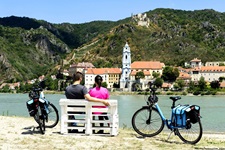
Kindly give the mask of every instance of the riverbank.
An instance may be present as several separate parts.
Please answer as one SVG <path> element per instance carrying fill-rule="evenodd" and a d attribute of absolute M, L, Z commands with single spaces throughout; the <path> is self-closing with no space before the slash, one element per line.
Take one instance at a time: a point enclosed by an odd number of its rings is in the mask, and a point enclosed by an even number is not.
<path fill-rule="evenodd" d="M 189 93 L 186 91 L 163 91 L 161 90 L 157 92 L 157 95 L 181 95 L 186 96 L 184 95 L 191 96 L 196 96 L 213 95 L 225 95 L 225 91 L 218 91 L 214 94 L 205 93 L 197 95 L 193 95 L 193 93 Z M 149 92 L 143 91 L 138 91 L 140 92 L 135 91 L 131 92 L 132 91 L 109 91 L 110 93 L 110 95 L 142 95 L 149 94 Z M 63 91 L 57 91 L 49 90 L 45 90 L 44 93 L 47 94 L 60 94 L 64 95 L 66 93 Z M 11 93 L 14 94 L 20 94 L 15 92 L 16 93 Z M 26 91 L 24 94 L 28 94 Z M 0 93 L 0 94 L 4 94 L 5 93 Z"/>
<path fill-rule="evenodd" d="M 166 149 L 171 150 L 180 149 L 184 150 L 197 149 L 216 149 L 225 148 L 225 135 L 221 133 L 215 134 L 204 134 L 200 142 L 195 145 L 184 144 L 177 136 L 171 134 L 171 138 L 167 141 L 168 133 L 166 128 L 164 132 L 155 137 L 149 138 L 143 138 L 136 134 L 133 129 L 124 129 L 120 128 L 118 136 L 113 137 L 105 136 L 96 136 L 62 135 L 60 133 L 60 123 L 54 128 L 47 128 L 45 135 L 41 135 L 38 131 L 32 131 L 31 127 L 37 125 L 33 119 L 34 118 L 14 117 L 4 116 L 0 116 L 0 122 L 1 126 L 0 135 L 0 149 L 5 150 L 27 150 L 31 149 L 36 150 L 41 150 L 45 149 L 52 150 L 81 150 L 85 149 L 90 150 L 101 149 L 105 150 L 113 149 L 122 150 L 127 149 L 136 150 L 145 149 L 162 150 Z"/>

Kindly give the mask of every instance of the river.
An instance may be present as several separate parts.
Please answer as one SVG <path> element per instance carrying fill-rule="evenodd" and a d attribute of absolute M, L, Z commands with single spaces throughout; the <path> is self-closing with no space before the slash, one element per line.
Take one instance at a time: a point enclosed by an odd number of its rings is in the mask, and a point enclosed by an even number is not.
<path fill-rule="evenodd" d="M 202 120 L 203 130 L 209 132 L 225 132 L 225 96 L 180 96 L 183 98 L 176 103 L 178 104 L 195 104 L 200 106 L 201 108 L 200 112 L 202 117 L 201 120 Z M 113 95 L 109 98 L 118 100 L 118 104 L 119 120 L 120 127 L 131 127 L 131 118 L 135 111 L 145 105 L 146 103 L 144 99 L 144 95 Z M 28 94 L 0 94 L 0 115 L 17 116 L 29 117 L 29 115 L 26 106 L 26 102 L 28 99 Z M 158 105 L 159 104 L 163 112 L 165 117 L 169 119 L 171 112 L 171 106 L 172 102 L 169 98 L 169 96 L 162 96 L 158 95 L 159 99 Z M 62 94 L 46 94 L 45 97 L 55 105 L 60 112 L 59 100 L 66 97 Z"/>

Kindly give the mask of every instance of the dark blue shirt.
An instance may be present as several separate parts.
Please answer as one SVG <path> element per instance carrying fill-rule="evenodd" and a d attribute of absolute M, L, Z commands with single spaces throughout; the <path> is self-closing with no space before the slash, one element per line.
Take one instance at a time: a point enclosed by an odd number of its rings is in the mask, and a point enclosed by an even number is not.
<path fill-rule="evenodd" d="M 88 94 L 87 88 L 85 86 L 78 84 L 76 85 L 71 85 L 66 88 L 65 93 L 67 99 L 85 99 L 84 96 L 84 95 Z"/>

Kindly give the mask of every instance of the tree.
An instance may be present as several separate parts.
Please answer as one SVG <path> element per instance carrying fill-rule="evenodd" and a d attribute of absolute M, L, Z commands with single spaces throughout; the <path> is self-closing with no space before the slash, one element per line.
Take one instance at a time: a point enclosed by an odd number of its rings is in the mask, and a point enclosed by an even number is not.
<path fill-rule="evenodd" d="M 152 75 L 154 78 L 158 78 L 160 75 L 161 74 L 157 72 L 153 72 Z"/>
<path fill-rule="evenodd" d="M 179 75 L 179 70 L 177 68 L 169 67 L 171 66 L 166 66 L 163 70 L 162 79 L 165 81 L 174 82 Z"/>
<path fill-rule="evenodd" d="M 160 78 L 156 78 L 156 81 L 155 79 L 154 83 L 156 87 L 162 87 L 163 81 L 164 80 Z"/>
<path fill-rule="evenodd" d="M 141 71 L 140 71 L 136 73 L 135 78 L 138 79 L 145 78 L 145 76 L 143 72 Z"/>
<path fill-rule="evenodd" d="M 203 91 L 206 87 L 206 83 L 204 77 L 201 76 L 199 82 L 198 80 L 198 85 L 201 91 Z"/>
<path fill-rule="evenodd" d="M 178 83 L 174 83 L 173 87 L 175 90 L 179 90 L 180 87 L 179 87 Z"/>
<path fill-rule="evenodd" d="M 184 80 L 177 80 L 176 83 L 177 83 L 179 88 L 182 89 L 184 88 L 185 84 Z"/>
<path fill-rule="evenodd" d="M 190 81 L 188 91 L 190 92 L 194 91 L 195 87 L 195 85 L 193 81 Z"/>
<path fill-rule="evenodd" d="M 11 91 L 9 85 L 5 85 L 1 90 L 1 92 L 5 93 L 9 93 Z"/>
<path fill-rule="evenodd" d="M 225 80 L 225 77 L 221 76 L 223 77 L 219 77 L 219 82 L 223 82 L 221 81 Z"/>
<path fill-rule="evenodd" d="M 108 88 L 106 87 L 108 86 L 106 82 L 102 82 L 102 87 Z"/>
<path fill-rule="evenodd" d="M 119 84 L 115 83 L 113 84 L 113 88 L 119 88 Z"/>
<path fill-rule="evenodd" d="M 220 82 L 218 81 L 212 81 L 210 84 L 211 88 L 216 89 L 220 87 Z"/>

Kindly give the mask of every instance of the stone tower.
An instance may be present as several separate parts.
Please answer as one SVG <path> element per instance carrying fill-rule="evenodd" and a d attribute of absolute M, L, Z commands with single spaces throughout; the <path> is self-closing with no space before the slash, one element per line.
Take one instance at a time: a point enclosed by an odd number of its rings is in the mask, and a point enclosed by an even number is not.
<path fill-rule="evenodd" d="M 129 91 L 130 88 L 130 82 L 129 84 L 131 69 L 131 55 L 130 48 L 127 42 L 126 43 L 123 49 L 122 65 L 122 72 L 120 80 L 120 88 L 128 88 Z"/>

